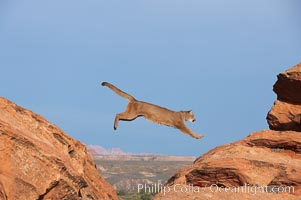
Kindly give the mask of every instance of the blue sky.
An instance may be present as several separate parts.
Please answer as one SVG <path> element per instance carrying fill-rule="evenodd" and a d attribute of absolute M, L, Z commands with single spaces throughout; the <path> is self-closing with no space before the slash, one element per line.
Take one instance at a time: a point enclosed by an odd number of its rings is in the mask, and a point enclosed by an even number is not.
<path fill-rule="evenodd" d="M 86 144 L 101 145 L 106 148 L 119 147 L 126 151 L 198 156 L 216 146 L 244 138 L 251 132 L 268 128 L 265 118 L 276 97 L 272 90 L 277 74 L 301 61 L 301 15 L 299 11 L 301 4 L 299 0 L 254 0 L 250 1 L 230 0 L 136 0 L 124 1 L 112 0 L 108 1 L 98 0 L 81 1 L 75 0 L 53 1 L 30 0 L 26 1 L 4 0 L 0 2 L 0 95 L 9 99 L 20 105 L 44 116 L 50 121 L 59 126 L 70 135 Z M 118 131 L 113 131 L 113 121 L 116 113 L 122 112 L 128 102 L 106 88 L 99 86 L 102 81 L 110 82 L 139 99 L 175 110 L 193 110 L 197 119 L 195 123 L 187 125 L 194 131 L 206 135 L 202 140 L 196 140 L 185 135 L 175 129 L 151 123 L 142 118 L 131 122 L 120 122 Z"/>

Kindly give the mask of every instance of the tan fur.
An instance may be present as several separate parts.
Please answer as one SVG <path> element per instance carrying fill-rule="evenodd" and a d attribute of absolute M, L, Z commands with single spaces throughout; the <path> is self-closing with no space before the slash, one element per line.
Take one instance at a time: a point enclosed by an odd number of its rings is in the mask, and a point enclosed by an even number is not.
<path fill-rule="evenodd" d="M 156 123 L 173 127 L 178 129 L 184 133 L 189 135 L 197 139 L 203 138 L 203 134 L 197 134 L 192 131 L 185 125 L 185 121 L 195 122 L 195 118 L 191 110 L 189 111 L 181 111 L 177 112 L 152 104 L 145 102 L 139 101 L 130 95 L 122 91 L 116 87 L 109 83 L 103 81 L 102 86 L 106 86 L 122 97 L 127 98 L 129 102 L 126 108 L 125 112 L 117 114 L 114 121 L 114 129 L 117 130 L 119 120 L 130 121 L 135 119 L 138 117 L 142 116 L 147 119 L 151 121 Z"/>

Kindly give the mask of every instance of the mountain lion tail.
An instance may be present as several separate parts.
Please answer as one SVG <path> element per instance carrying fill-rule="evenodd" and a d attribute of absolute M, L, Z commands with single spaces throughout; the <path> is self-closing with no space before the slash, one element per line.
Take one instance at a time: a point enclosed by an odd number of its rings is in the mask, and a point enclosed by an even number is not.
<path fill-rule="evenodd" d="M 101 86 L 102 84 L 102 86 L 106 86 L 110 88 L 112 90 L 117 94 L 120 95 L 120 96 L 125 98 L 129 100 L 130 101 L 136 101 L 136 99 L 132 96 L 124 92 L 113 85 L 107 82 L 102 82 Z"/>

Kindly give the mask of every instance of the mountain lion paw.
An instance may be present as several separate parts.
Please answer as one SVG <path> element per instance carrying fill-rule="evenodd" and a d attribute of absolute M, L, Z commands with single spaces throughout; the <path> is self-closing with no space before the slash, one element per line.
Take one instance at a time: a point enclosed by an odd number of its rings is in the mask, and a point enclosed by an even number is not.
<path fill-rule="evenodd" d="M 200 134 L 194 137 L 197 139 L 200 139 L 204 137 L 204 135 L 202 134 Z"/>

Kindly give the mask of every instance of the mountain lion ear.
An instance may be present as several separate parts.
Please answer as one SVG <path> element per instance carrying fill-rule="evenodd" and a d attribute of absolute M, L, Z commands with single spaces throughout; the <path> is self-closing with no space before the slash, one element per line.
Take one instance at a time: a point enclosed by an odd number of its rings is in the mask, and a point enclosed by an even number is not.
<path fill-rule="evenodd" d="M 193 114 L 192 110 L 189 110 L 189 113 L 192 114 Z"/>

